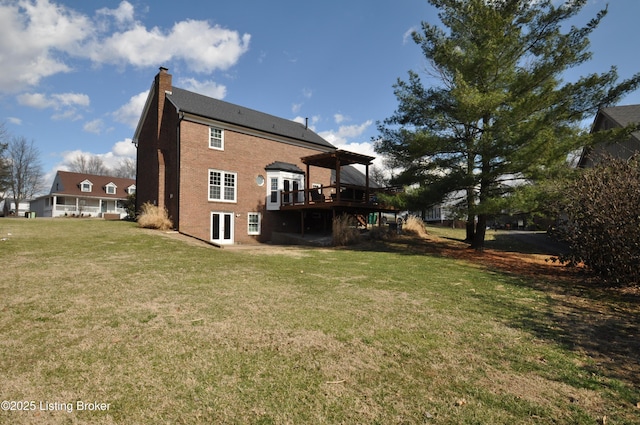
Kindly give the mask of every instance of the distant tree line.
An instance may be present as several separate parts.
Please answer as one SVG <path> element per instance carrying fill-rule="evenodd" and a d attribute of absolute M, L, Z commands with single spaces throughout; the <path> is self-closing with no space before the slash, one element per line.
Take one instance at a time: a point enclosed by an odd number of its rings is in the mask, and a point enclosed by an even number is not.
<path fill-rule="evenodd" d="M 102 175 L 125 178 L 135 178 L 136 174 L 136 164 L 134 160 L 130 158 L 125 158 L 121 159 L 118 165 L 113 168 L 109 168 L 101 157 L 94 155 L 81 153 L 76 156 L 67 164 L 69 171 L 73 172 L 96 175 Z"/>

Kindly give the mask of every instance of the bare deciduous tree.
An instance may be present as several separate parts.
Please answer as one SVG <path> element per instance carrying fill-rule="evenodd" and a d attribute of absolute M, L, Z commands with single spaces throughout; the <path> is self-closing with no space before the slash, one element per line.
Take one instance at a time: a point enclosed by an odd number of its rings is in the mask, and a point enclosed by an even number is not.
<path fill-rule="evenodd" d="M 83 153 L 79 153 L 75 158 L 70 161 L 69 165 L 70 171 L 79 173 L 97 175 L 109 175 L 109 169 L 105 165 L 103 161 L 100 157 L 93 155 L 87 155 Z"/>
<path fill-rule="evenodd" d="M 136 161 L 131 158 L 123 158 L 120 162 L 118 166 L 112 170 L 112 175 L 115 177 L 136 179 Z"/>
<path fill-rule="evenodd" d="M 4 199 L 7 190 L 9 186 L 10 170 L 8 161 L 5 155 L 6 150 L 8 146 L 8 131 L 7 131 L 4 123 L 0 123 L 0 200 Z"/>
<path fill-rule="evenodd" d="M 32 197 L 42 189 L 43 185 L 43 176 L 42 169 L 39 157 L 39 152 L 32 141 L 28 142 L 26 138 L 22 137 L 13 137 L 8 144 L 6 161 L 8 162 L 10 171 L 8 193 L 15 203 L 16 207 L 16 215 L 19 215 L 19 207 L 20 203 Z"/>

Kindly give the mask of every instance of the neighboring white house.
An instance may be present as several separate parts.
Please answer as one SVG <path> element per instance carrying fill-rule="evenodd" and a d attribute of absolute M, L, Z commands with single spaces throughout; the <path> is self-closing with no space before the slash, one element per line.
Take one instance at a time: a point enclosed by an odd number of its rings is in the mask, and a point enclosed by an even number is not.
<path fill-rule="evenodd" d="M 0 216 L 12 216 L 16 214 L 16 208 L 15 199 L 4 199 L 0 200 Z M 26 200 L 28 201 L 23 201 L 19 203 L 19 210 L 18 214 L 24 213 L 30 210 L 30 201 Z"/>
<path fill-rule="evenodd" d="M 31 202 L 30 210 L 36 213 L 37 217 L 79 216 L 86 217 L 102 217 L 106 214 L 118 214 L 120 218 L 126 217 L 126 211 L 122 205 L 129 195 L 135 193 L 136 189 L 135 180 L 131 179 L 61 171 L 57 171 L 49 194 L 42 196 Z"/>
<path fill-rule="evenodd" d="M 428 223 L 432 224 L 453 225 L 458 220 L 460 220 L 459 214 L 456 213 L 456 204 L 464 197 L 465 193 L 462 191 L 457 191 L 448 194 L 442 201 L 442 202 L 431 207 L 423 212 L 423 220 Z"/>

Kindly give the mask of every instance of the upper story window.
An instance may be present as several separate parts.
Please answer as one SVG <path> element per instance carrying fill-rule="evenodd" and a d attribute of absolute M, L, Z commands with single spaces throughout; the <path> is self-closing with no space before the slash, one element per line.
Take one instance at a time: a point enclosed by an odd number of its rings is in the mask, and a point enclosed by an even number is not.
<path fill-rule="evenodd" d="M 106 193 L 112 195 L 116 194 L 117 187 L 114 183 L 110 183 L 106 185 L 105 188 Z"/>
<path fill-rule="evenodd" d="M 136 185 L 132 185 L 127 188 L 127 193 L 130 194 L 135 194 L 136 192 Z"/>
<path fill-rule="evenodd" d="M 80 187 L 82 192 L 91 192 L 93 184 L 88 180 L 84 180 L 84 181 L 80 183 Z"/>
<path fill-rule="evenodd" d="M 209 170 L 209 193 L 208 198 L 210 201 L 231 202 L 235 202 L 237 195 L 237 173 L 218 170 Z"/>
<path fill-rule="evenodd" d="M 222 129 L 214 127 L 209 127 L 209 147 L 213 149 L 224 150 L 224 134 Z"/>

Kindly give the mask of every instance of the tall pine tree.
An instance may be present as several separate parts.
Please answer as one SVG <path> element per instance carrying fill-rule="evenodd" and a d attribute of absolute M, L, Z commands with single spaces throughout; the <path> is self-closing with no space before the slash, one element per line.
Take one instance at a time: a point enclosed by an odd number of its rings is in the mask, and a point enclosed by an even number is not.
<path fill-rule="evenodd" d="M 592 74 L 571 82 L 563 82 L 563 73 L 591 59 L 588 37 L 607 13 L 603 9 L 583 27 L 568 26 L 567 20 L 576 16 L 588 0 L 573 0 L 556 7 L 551 0 L 427 0 L 438 9 L 441 26 L 423 22 L 421 31 L 412 35 L 430 65 L 429 86 L 425 86 L 416 72 L 410 70 L 408 81 L 399 80 L 394 86 L 399 105 L 393 116 L 377 124 L 381 136 L 376 145 L 377 152 L 389 156 L 404 169 L 396 183 L 420 185 L 413 193 L 413 205 L 427 206 L 439 201 L 448 193 L 461 193 L 461 204 L 467 212 L 467 239 L 476 250 L 483 247 L 488 216 L 506 208 L 519 186 L 514 181 L 533 183 L 552 176 L 555 171 L 566 164 L 567 155 L 585 143 L 587 135 L 580 127 L 581 122 L 595 113 L 599 107 L 615 104 L 624 95 L 636 89 L 640 83 L 640 73 L 619 84 L 615 66 L 601 74 Z"/>

